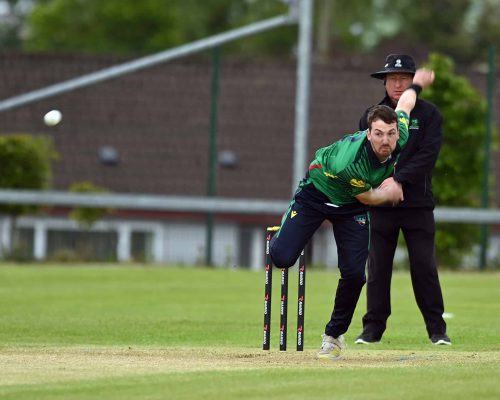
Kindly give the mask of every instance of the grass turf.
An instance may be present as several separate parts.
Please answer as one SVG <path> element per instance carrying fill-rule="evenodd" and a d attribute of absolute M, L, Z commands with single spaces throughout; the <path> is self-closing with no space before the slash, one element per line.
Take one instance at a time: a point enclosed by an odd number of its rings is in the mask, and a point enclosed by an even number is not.
<path fill-rule="evenodd" d="M 363 293 L 350 329 L 346 336 L 349 347 L 341 361 L 323 363 L 314 358 L 324 326 L 330 316 L 338 274 L 330 272 L 308 271 L 306 292 L 305 353 L 294 352 L 296 304 L 296 270 L 290 273 L 288 353 L 278 352 L 279 274 L 275 269 L 271 353 L 261 351 L 264 273 L 240 270 L 130 266 L 96 266 L 1 265 L 0 273 L 0 397 L 18 399 L 50 399 L 131 398 L 152 399 L 237 398 L 241 399 L 274 398 L 343 398 L 348 399 L 427 398 L 500 398 L 500 390 L 495 380 L 500 359 L 500 319 L 500 273 L 440 273 L 447 313 L 454 315 L 448 321 L 448 332 L 454 343 L 452 347 L 432 346 L 427 338 L 422 318 L 415 304 L 408 273 L 394 274 L 392 294 L 393 311 L 383 343 L 373 346 L 354 345 L 353 341 L 361 329 L 361 317 L 366 305 Z"/>

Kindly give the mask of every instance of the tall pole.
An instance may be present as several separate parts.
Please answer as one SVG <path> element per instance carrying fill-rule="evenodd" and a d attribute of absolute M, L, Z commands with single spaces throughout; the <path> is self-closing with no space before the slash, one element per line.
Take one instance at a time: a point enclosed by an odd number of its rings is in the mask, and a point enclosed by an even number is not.
<path fill-rule="evenodd" d="M 495 50 L 494 46 L 490 46 L 488 50 L 488 61 L 487 96 L 486 129 L 484 155 L 484 169 L 483 173 L 484 179 L 482 197 L 482 208 L 489 208 L 489 193 L 490 159 L 490 152 L 492 136 L 493 108 L 495 67 Z M 481 225 L 479 268 L 481 269 L 485 269 L 487 265 L 487 252 L 489 237 L 489 225 L 485 224 Z"/>
<path fill-rule="evenodd" d="M 292 195 L 295 190 L 296 186 L 303 177 L 306 171 L 306 165 L 308 154 L 308 130 L 309 114 L 311 66 L 312 28 L 313 4 L 314 0 L 303 0 L 299 2 L 299 29 L 298 52 L 297 78 L 295 116 L 294 158 L 292 189 Z"/>
<path fill-rule="evenodd" d="M 219 78 L 220 63 L 219 60 L 219 48 L 215 47 L 212 51 L 212 69 L 211 92 L 210 128 L 209 141 L 208 168 L 207 197 L 216 197 L 217 152 L 217 141 L 218 119 Z M 211 211 L 207 214 L 206 237 L 206 248 L 205 261 L 206 265 L 211 266 L 213 263 L 212 257 L 213 239 L 214 215 Z"/>

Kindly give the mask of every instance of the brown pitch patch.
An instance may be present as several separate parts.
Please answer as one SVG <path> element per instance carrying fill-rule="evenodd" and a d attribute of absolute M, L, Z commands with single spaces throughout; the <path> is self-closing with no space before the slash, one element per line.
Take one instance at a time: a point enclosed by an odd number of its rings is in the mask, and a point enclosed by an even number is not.
<path fill-rule="evenodd" d="M 442 363 L 465 364 L 491 362 L 500 362 L 500 352 L 475 352 L 435 351 L 398 351 L 376 350 L 364 351 L 348 349 L 341 359 L 335 361 L 319 360 L 315 357 L 317 351 L 309 350 L 302 352 L 291 351 L 285 352 L 273 351 L 267 352 L 256 349 L 234 348 L 202 348 L 98 347 L 5 347 L 0 350 L 0 385 L 31 384 L 87 379 L 168 373 L 187 373 L 197 371 L 232 370 L 274 368 L 344 368 L 398 368 Z"/>

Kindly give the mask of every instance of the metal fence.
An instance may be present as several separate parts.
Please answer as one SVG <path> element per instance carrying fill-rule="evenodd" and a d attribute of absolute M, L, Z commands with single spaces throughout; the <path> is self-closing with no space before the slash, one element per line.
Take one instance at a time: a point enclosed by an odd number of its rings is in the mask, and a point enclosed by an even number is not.
<path fill-rule="evenodd" d="M 288 201 L 251 199 L 236 199 L 212 197 L 170 196 L 130 194 L 79 194 L 67 192 L 53 191 L 5 190 L 0 190 L 0 204 L 12 204 L 45 205 L 65 207 L 76 207 L 103 208 L 181 212 L 211 213 L 265 215 L 281 215 L 288 206 Z M 437 207 L 435 211 L 435 218 L 437 222 L 445 222 L 483 224 L 493 225 L 500 224 L 500 209 L 444 207 Z"/>

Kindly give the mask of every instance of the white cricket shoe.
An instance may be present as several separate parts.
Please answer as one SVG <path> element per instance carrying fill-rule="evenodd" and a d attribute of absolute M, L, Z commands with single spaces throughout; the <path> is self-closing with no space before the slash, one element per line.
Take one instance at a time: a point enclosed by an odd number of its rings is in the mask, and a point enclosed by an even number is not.
<path fill-rule="evenodd" d="M 336 338 L 323 334 L 322 337 L 323 339 L 320 351 L 317 353 L 317 357 L 321 359 L 326 359 L 335 360 L 341 358 L 341 353 L 347 346 L 344 339 L 343 335 L 341 335 Z"/>

